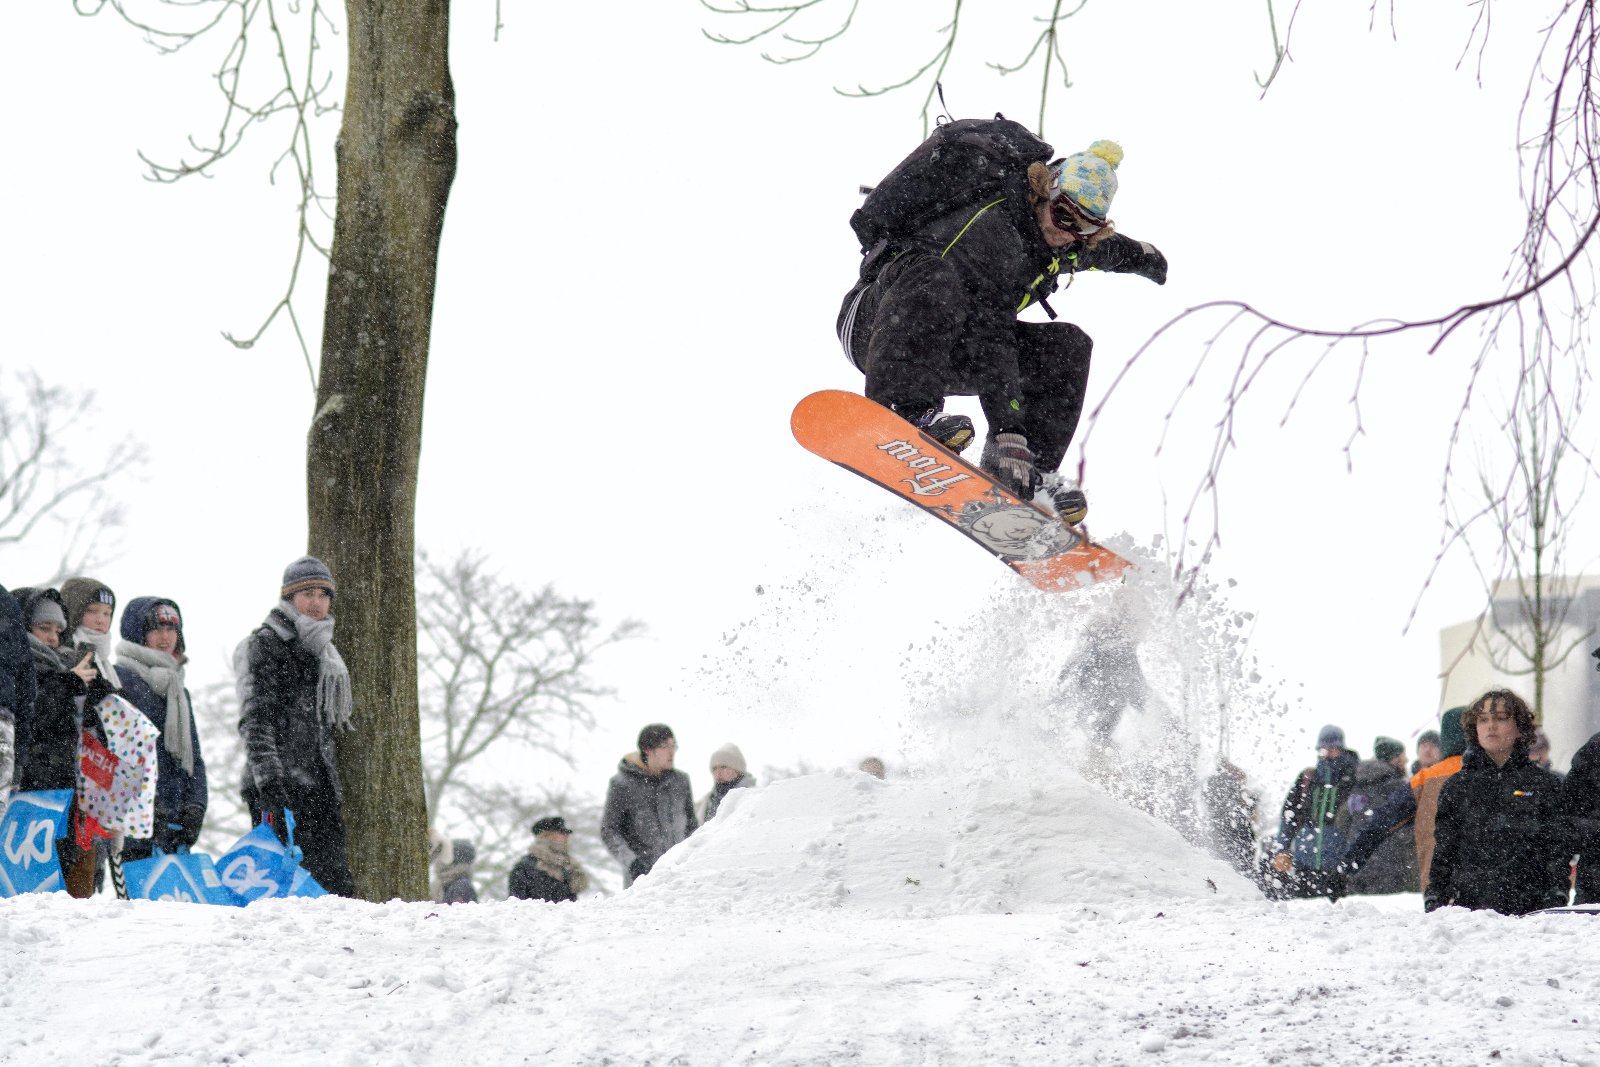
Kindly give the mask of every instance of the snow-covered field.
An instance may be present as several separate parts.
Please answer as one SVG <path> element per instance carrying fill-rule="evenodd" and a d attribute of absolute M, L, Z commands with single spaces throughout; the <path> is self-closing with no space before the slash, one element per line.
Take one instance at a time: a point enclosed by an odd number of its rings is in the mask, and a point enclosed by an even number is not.
<path fill-rule="evenodd" d="M 1455 911 L 1424 916 L 1416 897 L 1276 904 L 1156 822 L 1063 768 L 1060 772 L 879 781 L 852 771 L 794 779 L 731 794 L 720 815 L 625 895 L 567 906 L 512 902 L 450 906 L 329 900 L 264 902 L 245 910 L 42 895 L 0 902 L 0 1062 L 31 1067 L 168 1064 L 1187 1064 L 1600 1064 L 1600 919 L 1578 914 L 1517 919 Z"/>

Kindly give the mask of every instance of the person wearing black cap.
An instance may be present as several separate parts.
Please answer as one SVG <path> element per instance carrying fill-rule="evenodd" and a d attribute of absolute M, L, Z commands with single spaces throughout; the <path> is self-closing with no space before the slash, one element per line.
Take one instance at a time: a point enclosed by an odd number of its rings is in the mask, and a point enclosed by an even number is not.
<path fill-rule="evenodd" d="M 334 619 L 330 612 L 336 587 L 330 571 L 321 560 L 307 556 L 293 561 L 284 572 L 279 601 L 262 624 L 236 647 L 233 659 L 241 706 L 240 731 L 246 747 L 241 793 L 254 821 L 267 820 L 282 840 L 287 834 L 285 811 L 294 813 L 296 844 L 304 851 L 304 866 L 327 892 L 352 897 L 355 891 L 347 857 L 342 810 L 342 790 L 335 758 L 335 731 L 353 729 L 353 704 L 349 673 L 332 639 Z"/>
<path fill-rule="evenodd" d="M 555 903 L 576 901 L 589 885 L 589 875 L 569 851 L 570 829 L 561 816 L 549 816 L 536 821 L 531 827 L 534 839 L 528 853 L 513 867 L 508 880 L 509 897 L 518 899 L 539 900 Z"/>
<path fill-rule="evenodd" d="M 1436 730 L 1426 730 L 1418 736 L 1416 744 L 1416 759 L 1411 763 L 1410 772 L 1413 775 L 1438 763 L 1443 757 L 1440 732 Z"/>
<path fill-rule="evenodd" d="M 1345 747 L 1345 736 L 1340 726 L 1325 725 L 1317 736 L 1317 764 L 1302 771 L 1284 802 L 1273 855 L 1267 864 L 1263 885 L 1270 897 L 1306 897 L 1326 895 L 1328 877 L 1342 858 L 1345 849 L 1349 815 L 1346 803 L 1353 788 L 1359 756 Z"/>
<path fill-rule="evenodd" d="M 688 775 L 673 768 L 677 744 L 671 728 L 659 723 L 646 726 L 639 734 L 637 750 L 626 755 L 619 763 L 618 770 L 609 783 L 601 830 L 602 842 L 623 868 L 625 888 L 649 871 L 672 846 L 684 840 L 698 827 Z"/>
<path fill-rule="evenodd" d="M 161 731 L 161 742 L 157 750 L 157 784 L 152 838 L 126 840 L 122 852 L 124 863 L 149 857 L 155 848 L 169 854 L 197 843 L 208 805 L 208 784 L 197 725 L 185 679 L 186 650 L 179 607 L 172 599 L 140 596 L 126 604 L 122 619 L 116 669 L 125 697 Z"/>

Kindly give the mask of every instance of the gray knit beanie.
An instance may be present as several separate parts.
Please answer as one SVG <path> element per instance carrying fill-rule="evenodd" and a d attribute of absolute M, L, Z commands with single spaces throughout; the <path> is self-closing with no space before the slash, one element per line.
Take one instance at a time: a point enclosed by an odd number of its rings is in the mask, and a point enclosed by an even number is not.
<path fill-rule="evenodd" d="M 284 571 L 281 593 L 282 599 L 289 600 L 297 593 L 308 589 L 323 588 L 327 590 L 331 598 L 334 594 L 336 588 L 331 572 L 325 563 L 319 559 L 309 556 L 303 556 L 290 564 Z"/>

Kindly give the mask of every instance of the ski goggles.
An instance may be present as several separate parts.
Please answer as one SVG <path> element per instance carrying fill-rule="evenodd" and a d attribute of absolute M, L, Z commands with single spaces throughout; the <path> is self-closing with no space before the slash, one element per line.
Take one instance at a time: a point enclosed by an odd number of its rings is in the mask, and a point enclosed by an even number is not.
<path fill-rule="evenodd" d="M 1052 219 L 1057 227 L 1085 238 L 1091 237 L 1107 227 L 1108 222 L 1093 220 L 1081 211 L 1070 197 L 1062 195 L 1056 197 L 1052 204 Z"/>

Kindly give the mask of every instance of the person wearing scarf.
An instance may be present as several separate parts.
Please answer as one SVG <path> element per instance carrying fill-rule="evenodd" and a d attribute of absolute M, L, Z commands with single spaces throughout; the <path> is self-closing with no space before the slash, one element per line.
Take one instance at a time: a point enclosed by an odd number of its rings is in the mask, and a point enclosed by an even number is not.
<path fill-rule="evenodd" d="M 63 582 L 60 591 L 68 622 L 62 639 L 63 647 L 92 650 L 95 655 L 94 665 L 100 675 L 110 681 L 117 681 L 112 651 L 114 642 L 111 625 L 117 602 L 114 592 L 104 583 L 89 577 L 72 577 Z"/>
<path fill-rule="evenodd" d="M 208 804 L 207 776 L 190 696 L 185 684 L 186 655 L 181 613 L 175 601 L 166 598 L 140 597 L 128 602 L 121 623 L 121 641 L 117 646 L 117 670 L 124 696 L 161 731 L 161 742 L 157 750 L 157 787 L 153 837 L 146 839 L 127 839 L 121 851 L 125 862 L 149 857 L 155 848 L 169 854 L 197 843 Z"/>
<path fill-rule="evenodd" d="M 528 853 L 515 865 L 507 880 L 510 898 L 548 901 L 554 903 L 576 901 L 579 895 L 588 889 L 590 882 L 588 873 L 569 851 L 570 830 L 561 816 L 549 816 L 536 821 L 532 827 L 534 841 Z"/>
<path fill-rule="evenodd" d="M 36 695 L 23 750 L 19 757 L 18 791 L 77 789 L 81 733 L 89 730 L 103 745 L 107 739 L 96 708 L 103 699 L 117 691 L 114 683 L 98 675 L 91 651 L 61 648 L 67 617 L 61 594 L 54 588 L 27 588 L 14 591 L 28 625 L 28 642 L 35 672 Z M 74 832 L 56 841 L 68 894 L 85 899 L 93 893 L 96 866 L 94 849 L 79 849 Z"/>
<path fill-rule="evenodd" d="M 345 847 L 341 787 L 335 757 L 335 732 L 353 729 L 353 697 L 348 671 L 332 639 L 335 620 L 330 613 L 335 589 L 334 579 L 323 561 L 307 556 L 293 561 L 284 572 L 279 601 L 259 627 L 236 647 L 234 663 L 241 708 L 240 730 L 247 752 L 241 792 L 254 821 L 268 820 L 281 839 L 287 839 L 285 811 L 294 813 L 294 840 L 304 853 L 303 865 L 328 893 L 353 897 L 354 887 Z"/>

